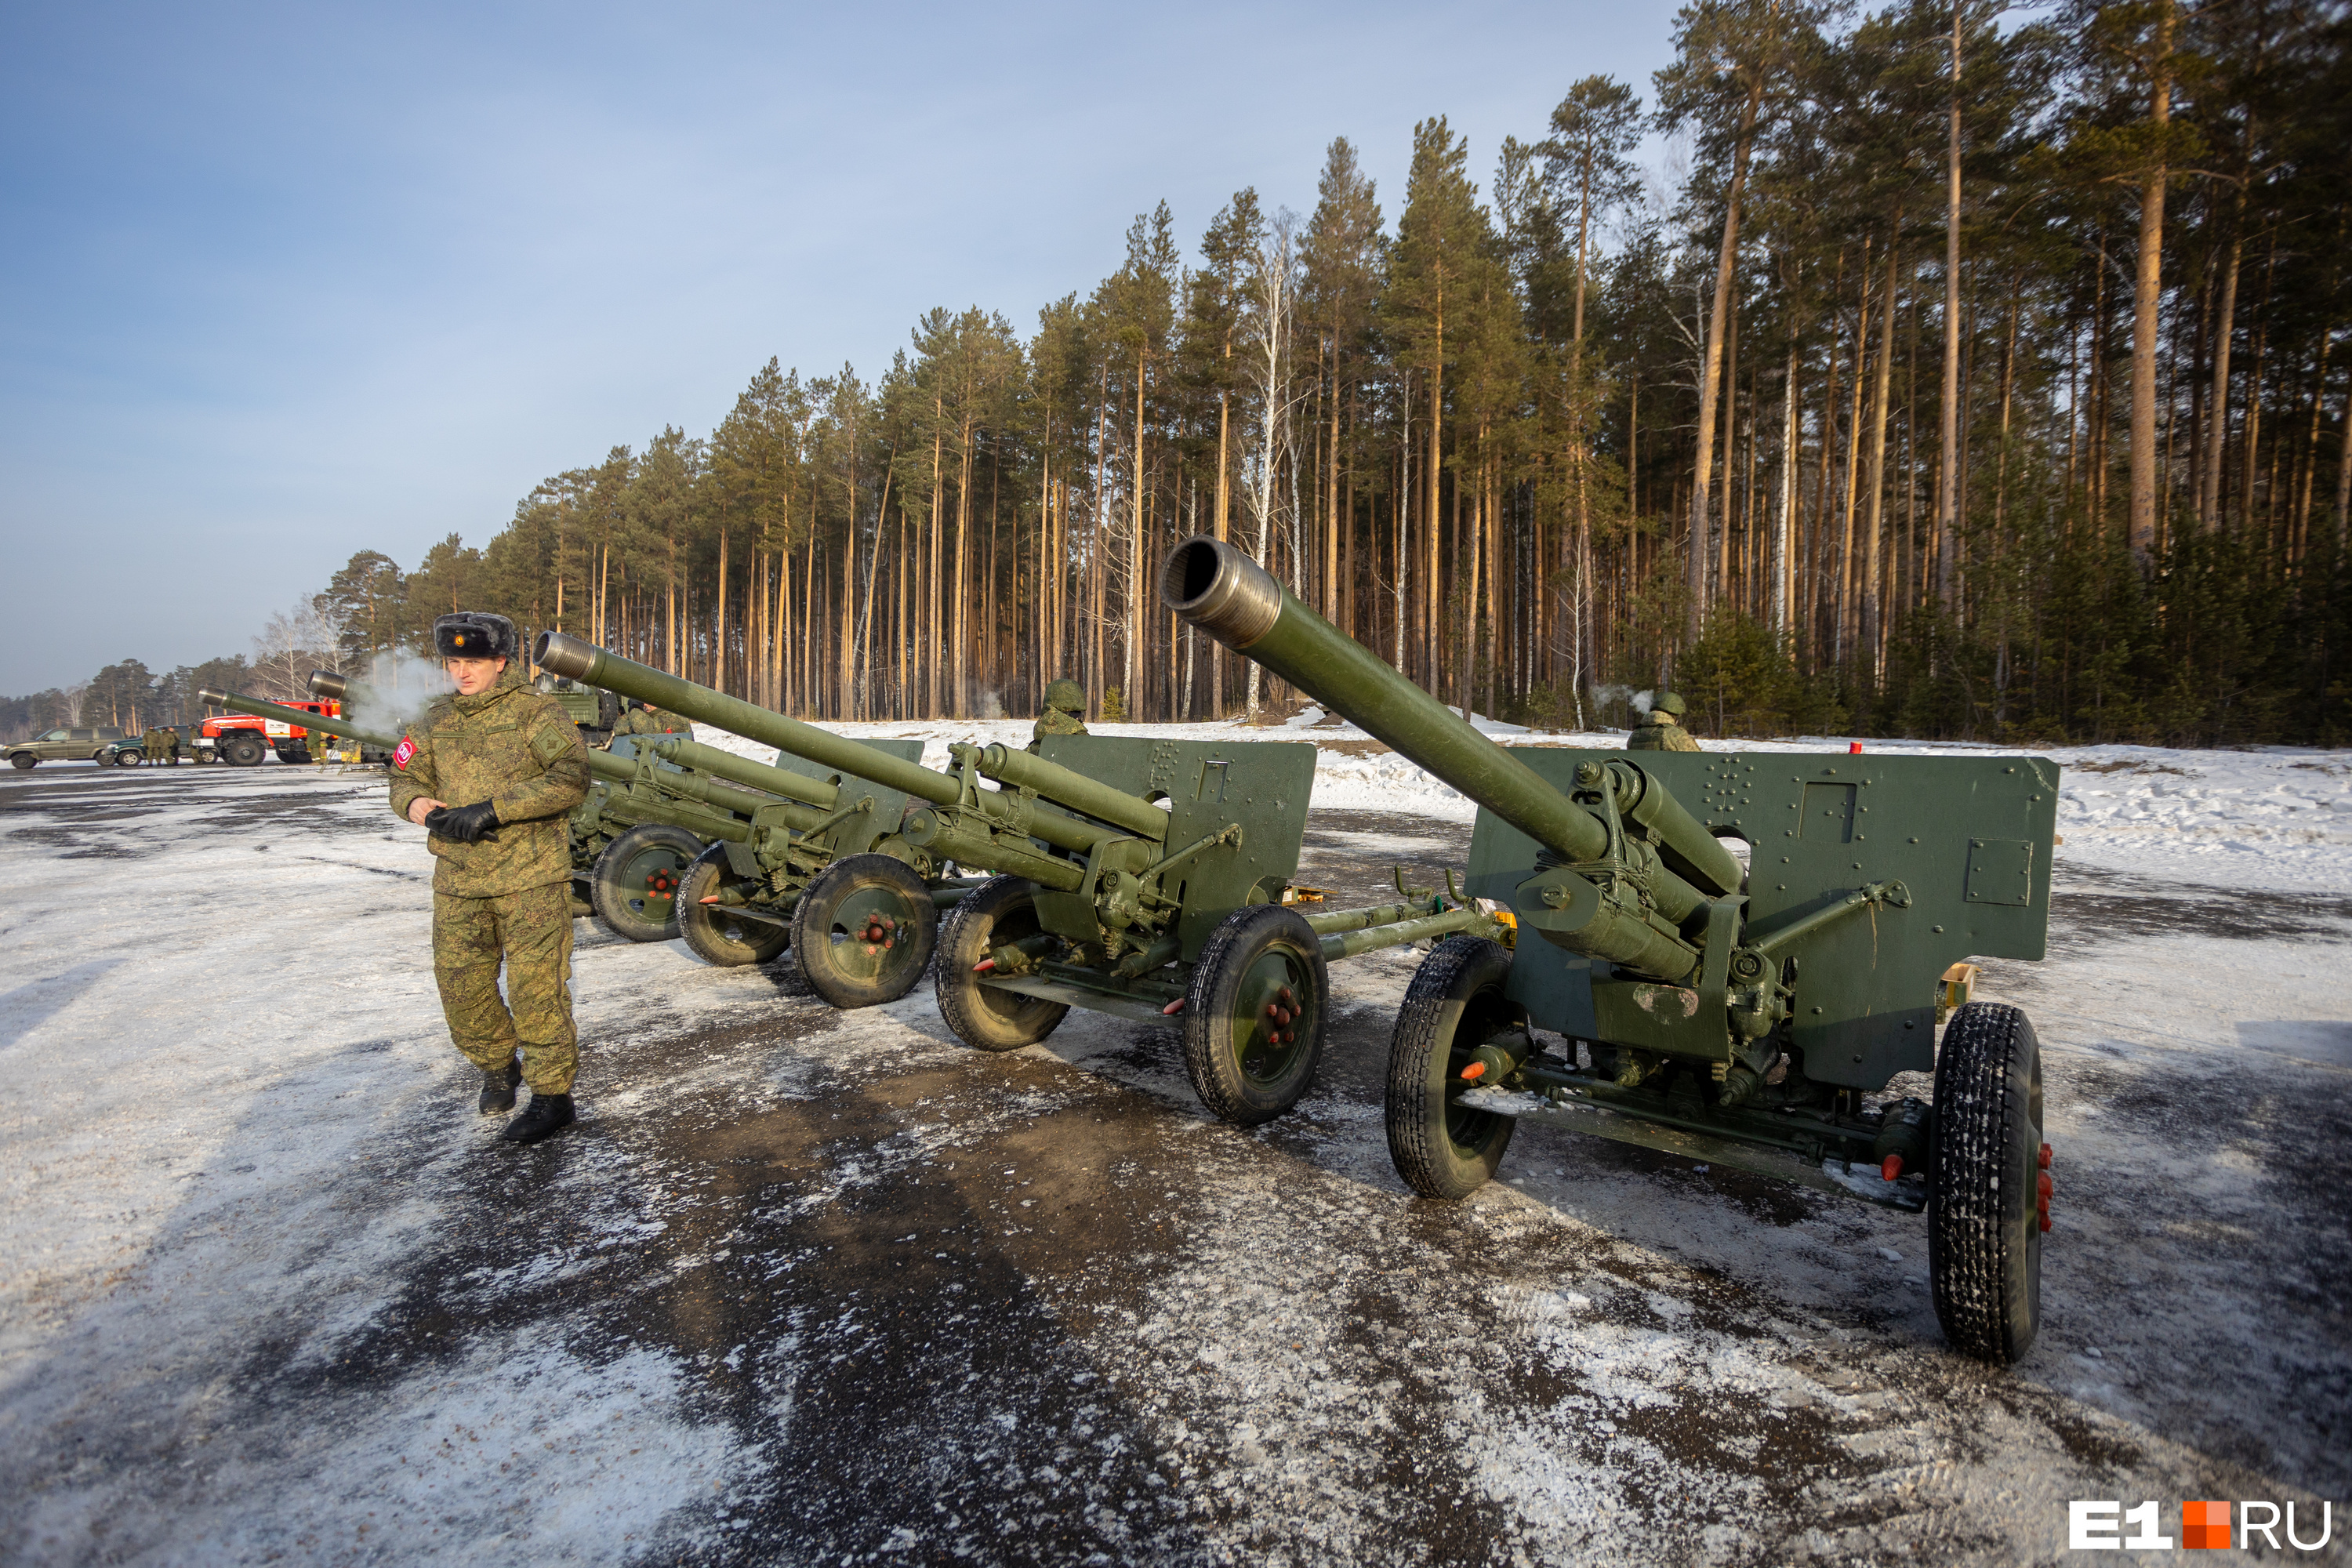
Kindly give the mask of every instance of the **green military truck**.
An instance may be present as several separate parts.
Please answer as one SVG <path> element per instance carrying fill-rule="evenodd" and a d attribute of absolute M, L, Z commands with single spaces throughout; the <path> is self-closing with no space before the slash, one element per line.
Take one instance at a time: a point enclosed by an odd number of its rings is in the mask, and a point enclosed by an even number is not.
<path fill-rule="evenodd" d="M 533 689 L 556 700 L 574 721 L 587 744 L 597 747 L 608 746 L 622 711 L 621 699 L 616 693 L 544 671 L 535 680 Z"/>
<path fill-rule="evenodd" d="M 113 762 L 116 750 L 130 739 L 120 726 L 69 726 L 52 729 L 28 740 L 10 743 L 4 747 L 8 763 L 20 770 L 29 770 L 44 761 L 84 760 L 104 764 Z"/>

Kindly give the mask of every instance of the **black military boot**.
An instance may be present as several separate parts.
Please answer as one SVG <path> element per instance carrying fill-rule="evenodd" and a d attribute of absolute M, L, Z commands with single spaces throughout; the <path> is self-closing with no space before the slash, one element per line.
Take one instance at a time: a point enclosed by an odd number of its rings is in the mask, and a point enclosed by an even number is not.
<path fill-rule="evenodd" d="M 485 1073 L 478 1107 L 484 1115 L 503 1113 L 511 1110 L 516 1101 L 518 1089 L 521 1081 L 521 1064 L 519 1055 L 502 1069 Z"/>
<path fill-rule="evenodd" d="M 500 1135 L 502 1141 L 520 1144 L 530 1144 L 550 1137 L 573 1122 L 575 1116 L 572 1100 L 569 1094 L 540 1094 L 535 1091 L 528 1108 L 509 1122 Z"/>

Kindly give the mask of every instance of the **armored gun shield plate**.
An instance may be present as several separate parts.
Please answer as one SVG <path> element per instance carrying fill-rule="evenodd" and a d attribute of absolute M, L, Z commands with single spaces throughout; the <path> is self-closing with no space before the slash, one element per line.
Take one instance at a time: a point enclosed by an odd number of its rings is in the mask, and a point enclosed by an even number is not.
<path fill-rule="evenodd" d="M 1226 913 L 1247 903 L 1271 901 L 1296 873 L 1310 798 L 1317 752 L 1311 743 L 1271 742 L 1197 742 L 1073 735 L 1045 737 L 1038 751 L 1041 757 L 1129 795 L 1162 805 L 1171 814 L 1165 845 L 1171 853 L 1236 823 L 1243 828 L 1241 843 L 1211 847 L 1171 875 L 1184 909 L 1177 931 L 1183 959 L 1195 961 Z M 1040 893 L 1039 910 L 1050 927 L 1064 929 L 1053 903 L 1076 897 Z M 1080 916 L 1090 931 L 1093 917 L 1090 904 Z"/>
<path fill-rule="evenodd" d="M 901 792 L 853 774 L 840 773 L 782 748 L 772 760 L 774 767 L 834 782 L 841 791 L 840 804 L 845 805 L 868 795 L 875 801 L 874 811 L 847 818 L 826 835 L 830 848 L 836 857 L 868 853 L 880 839 L 896 832 L 908 808 L 908 797 Z M 919 763 L 924 742 L 919 739 L 874 738 L 859 740 L 857 743 L 901 762 Z"/>
<path fill-rule="evenodd" d="M 2060 767 L 2049 759 L 2027 756 L 1905 756 L 1759 752 L 1643 753 L 1528 746 L 1514 752 L 1555 789 L 1572 793 L 1579 763 L 1635 763 L 1710 831 L 1744 839 L 1751 847 L 1745 937 L 1758 941 L 1870 883 L 1901 880 L 1912 904 L 1859 914 L 1800 938 L 1788 952 L 1800 961 L 1792 1042 L 1804 1052 L 1805 1073 L 1822 1082 L 1869 1089 L 1881 1088 L 1895 1072 L 1931 1068 L 1937 984 L 1952 963 L 1982 956 L 2038 960 L 2044 954 Z M 1610 964 L 1557 952 L 1549 962 L 1514 964 L 1510 994 L 1540 1026 L 1586 1037 L 1597 1036 L 1593 989 L 1612 984 Z M 1537 862 L 1535 843 L 1483 808 L 1474 830 L 1466 891 L 1508 904 Z"/>

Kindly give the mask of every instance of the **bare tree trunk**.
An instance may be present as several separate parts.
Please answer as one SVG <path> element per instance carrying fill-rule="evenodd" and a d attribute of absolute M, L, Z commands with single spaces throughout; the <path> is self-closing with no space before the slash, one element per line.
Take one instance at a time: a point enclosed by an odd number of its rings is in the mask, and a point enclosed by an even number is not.
<path fill-rule="evenodd" d="M 1122 701 L 1129 721 L 1141 718 L 1140 693 L 1145 568 L 1144 558 L 1145 413 L 1144 405 L 1148 353 L 1139 346 L 1135 400 L 1131 510 L 1130 563 L 1128 597 L 1129 625 L 1124 668 Z"/>
<path fill-rule="evenodd" d="M 2130 509 L 2128 543 L 2146 569 L 2152 567 L 2157 507 L 2156 365 L 2167 170 L 2160 163 L 2143 183 L 2135 287 L 2130 454 Z M 2175 23 L 2174 0 L 2158 0 L 2156 55 L 2151 64 L 2151 120 L 2159 129 L 2169 123 L 2172 75 L 2171 46 Z"/>
<path fill-rule="evenodd" d="M 1861 496 L 1860 463 L 1869 323 L 1869 237 L 1864 238 L 1862 269 L 1858 277 L 1859 297 L 1853 351 L 1854 375 L 1852 388 L 1844 467 L 1845 490 L 1835 622 L 1835 658 L 1841 668 L 1846 666 L 1853 644 L 1857 603 L 1854 558 L 1856 516 Z M 1890 300 L 1881 300 L 1882 312 L 1889 310 Z"/>
<path fill-rule="evenodd" d="M 2236 300 L 2242 255 L 2243 192 L 2242 184 L 2236 199 L 2231 237 L 2223 267 L 2220 300 L 2215 315 L 2211 385 L 2198 511 L 2200 526 L 2209 531 L 2219 525 L 2221 479 L 2226 458 L 2229 421 L 2229 393 Z"/>
<path fill-rule="evenodd" d="M 1884 670 L 1880 571 L 1885 448 L 1891 398 L 1891 375 L 1895 342 L 1895 312 L 1893 308 L 1895 289 L 1897 247 L 1891 243 L 1886 251 L 1886 268 L 1883 286 L 1881 345 L 1876 375 L 1868 477 L 1869 495 L 1862 578 L 1860 649 L 1869 660 L 1874 687 L 1883 681 Z M 1889 232 L 1899 233 L 1899 213 Z"/>
<path fill-rule="evenodd" d="M 1951 50 L 1951 89 L 1948 121 L 1944 346 L 1941 420 L 1941 456 L 1937 500 L 1937 595 L 1946 614 L 1957 616 L 1958 609 L 1957 566 L 1957 518 L 1960 454 L 1959 388 L 1960 335 L 1960 234 L 1962 195 L 1961 148 L 1961 94 L 1962 5 L 1955 0 L 1952 16 Z"/>
<path fill-rule="evenodd" d="M 1706 607 L 1707 588 L 1706 550 L 1716 416 L 1737 254 L 1741 204 L 1748 171 L 1753 131 L 1760 106 L 1763 86 L 1760 75 L 1744 104 L 1736 137 L 1733 176 L 1727 193 L 1726 216 L 1702 362 L 1695 465 L 1689 505 L 1687 576 L 1688 596 L 1683 634 L 1685 646 L 1696 640 Z"/>
<path fill-rule="evenodd" d="M 1785 647 L 1790 640 L 1793 607 L 1791 558 L 1797 518 L 1798 468 L 1801 458 L 1797 396 L 1798 356 L 1792 333 L 1784 374 L 1783 426 L 1780 520 L 1773 539 L 1770 566 L 1770 619 L 1776 640 Z"/>

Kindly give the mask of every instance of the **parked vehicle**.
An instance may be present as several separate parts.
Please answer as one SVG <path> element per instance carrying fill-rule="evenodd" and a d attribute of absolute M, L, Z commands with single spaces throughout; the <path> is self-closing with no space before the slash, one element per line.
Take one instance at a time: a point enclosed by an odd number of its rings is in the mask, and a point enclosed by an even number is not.
<path fill-rule="evenodd" d="M 216 759 L 232 766 L 259 765 L 272 750 L 284 763 L 306 763 L 311 761 L 309 731 L 286 721 L 237 714 L 227 714 L 204 719 L 198 730 L 198 743 L 210 745 Z M 304 700 L 283 706 L 337 719 L 341 716 L 341 704 L 331 700 Z"/>
<path fill-rule="evenodd" d="M 12 743 L 4 748 L 9 764 L 26 771 L 45 761 L 86 760 L 104 765 L 112 762 L 114 748 L 127 739 L 121 728 L 114 726 L 70 726 L 53 729 L 29 740 Z"/>

